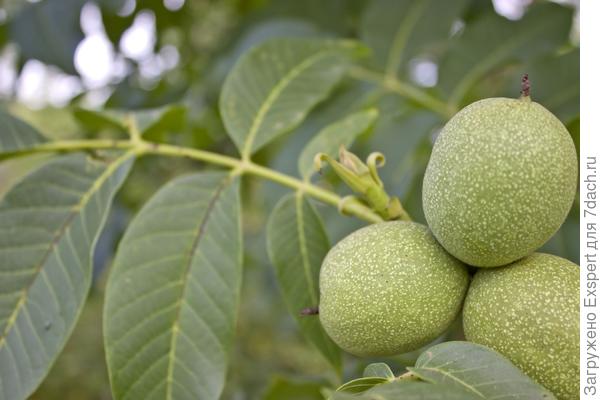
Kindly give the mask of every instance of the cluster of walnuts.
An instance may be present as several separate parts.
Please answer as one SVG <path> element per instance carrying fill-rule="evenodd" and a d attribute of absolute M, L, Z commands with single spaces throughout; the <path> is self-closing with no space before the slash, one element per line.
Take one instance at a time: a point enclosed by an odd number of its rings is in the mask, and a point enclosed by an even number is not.
<path fill-rule="evenodd" d="M 350 234 L 331 249 L 323 263 L 320 275 L 320 320 L 327 333 L 342 349 L 359 356 L 386 356 L 417 350 L 443 334 L 461 312 L 465 335 L 468 340 L 490 347 L 508 358 L 528 375 L 562 400 L 579 399 L 579 266 L 560 257 L 535 252 L 558 230 L 568 214 L 576 193 L 578 168 L 576 149 L 568 131 L 552 113 L 530 99 L 527 93 L 518 99 L 494 98 L 478 101 L 466 107 L 449 121 L 436 140 L 423 182 L 423 207 L 429 227 L 413 222 L 390 221 L 368 226 Z"/>

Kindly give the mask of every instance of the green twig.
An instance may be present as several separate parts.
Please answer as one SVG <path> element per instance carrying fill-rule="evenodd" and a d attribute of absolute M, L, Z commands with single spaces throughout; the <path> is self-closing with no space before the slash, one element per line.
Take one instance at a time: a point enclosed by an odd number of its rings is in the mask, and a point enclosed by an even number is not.
<path fill-rule="evenodd" d="M 128 114 L 125 120 L 126 122 L 127 129 L 130 136 L 131 141 L 135 143 L 138 143 L 142 141 L 141 134 L 138 127 L 137 122 L 133 114 Z"/>
<path fill-rule="evenodd" d="M 455 114 L 457 110 L 423 90 L 408 83 L 400 80 L 392 76 L 386 76 L 380 73 L 356 66 L 350 70 L 350 76 L 356 79 L 373 82 L 379 85 L 386 90 L 396 93 L 417 103 L 440 115 L 445 119 L 449 119 Z"/>
<path fill-rule="evenodd" d="M 296 190 L 323 202 L 337 207 L 342 203 L 342 199 L 339 195 L 310 183 L 279 172 L 257 164 L 249 160 L 243 160 L 207 151 L 173 145 L 148 142 L 141 139 L 135 140 L 110 140 L 106 139 L 59 141 L 44 143 L 20 152 L 9 154 L 8 157 L 18 155 L 49 152 L 69 152 L 85 150 L 122 149 L 134 150 L 138 155 L 151 154 L 188 158 L 228 168 L 239 174 L 247 174 L 264 178 Z M 350 203 L 344 206 L 344 212 L 355 216 L 371 223 L 381 222 L 382 218 L 364 204 Z"/>

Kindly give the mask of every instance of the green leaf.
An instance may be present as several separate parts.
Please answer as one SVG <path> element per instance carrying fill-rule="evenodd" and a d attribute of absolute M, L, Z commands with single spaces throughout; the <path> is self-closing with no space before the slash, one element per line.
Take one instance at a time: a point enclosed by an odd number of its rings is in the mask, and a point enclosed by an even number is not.
<path fill-rule="evenodd" d="M 127 120 L 128 116 L 132 116 L 135 120 L 138 129 L 141 135 L 150 140 L 163 140 L 166 133 L 182 131 L 185 127 L 187 111 L 186 106 L 175 104 L 167 106 L 151 109 L 137 110 L 133 112 L 126 112 L 114 110 L 93 110 L 81 108 L 74 108 L 73 115 L 80 124 L 93 133 L 106 130 L 127 133 L 128 129 L 127 124 Z"/>
<path fill-rule="evenodd" d="M 71 333 L 88 293 L 92 274 L 92 255 L 98 235 L 103 225 L 113 197 L 127 175 L 133 162 L 133 156 L 129 152 L 111 163 L 95 161 L 82 154 L 70 155 L 53 160 L 28 176 L 7 193 L 0 206 L 0 276 L 0 397 L 7 399 L 25 399 L 31 394 L 45 376 Z"/>
<path fill-rule="evenodd" d="M 218 59 L 210 72 L 208 85 L 221 85 L 227 73 L 233 66 L 240 57 L 250 49 L 272 38 L 288 37 L 317 37 L 320 35 L 319 31 L 313 24 L 306 20 L 289 18 L 273 18 L 250 25 L 236 42 L 232 49 Z"/>
<path fill-rule="evenodd" d="M 300 193 L 289 195 L 281 199 L 270 216 L 267 227 L 267 246 L 270 259 L 275 268 L 276 275 L 284 300 L 289 311 L 298 323 L 302 334 L 315 346 L 334 368 L 336 372 L 341 373 L 341 356 L 339 348 L 331 341 L 323 329 L 317 316 L 303 316 L 299 313 L 306 308 L 318 306 L 319 302 L 319 292 L 318 285 L 320 266 L 330 247 L 328 238 L 319 215 L 314 208 Z"/>
<path fill-rule="evenodd" d="M 391 75 L 407 75 L 409 61 L 415 57 L 432 54 L 443 42 L 447 41 L 451 27 L 460 14 L 466 3 L 466 0 L 447 0 L 443 1 L 427 0 L 414 1 L 410 0 L 376 0 L 371 2 L 363 14 L 360 30 L 360 36 L 369 47 L 373 48 L 375 65 Z"/>
<path fill-rule="evenodd" d="M 337 84 L 346 71 L 352 56 L 358 55 L 365 50 L 355 42 L 339 40 L 323 40 L 302 38 L 271 39 L 252 49 L 242 57 L 229 74 L 224 83 L 220 100 L 220 108 L 226 129 L 242 155 L 249 156 L 280 135 L 298 126 L 314 106 L 328 96 L 333 87 Z"/>
<path fill-rule="evenodd" d="M 317 382 L 291 380 L 280 376 L 275 376 L 271 382 L 262 398 L 264 400 L 323 400 L 321 393 L 321 389 L 323 385 Z"/>
<path fill-rule="evenodd" d="M 414 367 L 408 369 L 420 378 L 426 381 L 437 384 L 447 384 L 464 389 L 480 398 L 489 399 L 508 398 L 517 400 L 556 399 L 551 393 L 530 379 L 507 359 L 498 353 L 484 346 L 467 342 L 447 342 L 432 347 L 420 355 Z"/>
<path fill-rule="evenodd" d="M 187 108 L 182 105 L 175 104 L 156 109 L 138 111 L 134 114 L 140 130 L 140 134 L 147 139 L 159 141 L 164 139 L 165 134 L 184 131 L 187 113 Z"/>
<path fill-rule="evenodd" d="M 321 152 L 331 155 L 336 154 L 341 144 L 348 148 L 357 136 L 371 128 L 378 116 L 378 111 L 375 109 L 368 110 L 360 111 L 350 115 L 325 127 L 313 137 L 303 150 L 298 161 L 298 168 L 303 178 L 308 178 L 315 172 L 314 167 L 314 158 L 317 153 Z"/>
<path fill-rule="evenodd" d="M 119 246 L 107 288 L 104 314 L 105 344 L 112 389 L 115 399 L 140 399 L 161 398 L 206 400 L 218 399 L 224 384 L 229 349 L 233 338 L 241 281 L 242 247 L 238 179 L 231 178 L 227 172 L 207 172 L 178 178 L 165 186 L 145 205 L 129 226 Z"/>
<path fill-rule="evenodd" d="M 519 65 L 512 66 L 501 73 L 491 74 L 477 85 L 484 88 L 477 92 L 473 89 L 473 93 L 482 98 L 487 93 L 491 93 L 495 96 L 502 96 L 515 98 L 519 95 L 521 88 L 521 79 L 523 74 L 528 73 L 531 85 L 530 96 L 533 101 L 539 103 L 553 113 L 566 125 L 579 116 L 579 100 L 580 78 L 579 64 L 580 54 L 579 48 L 562 50 L 554 53 L 539 56 Z"/>
<path fill-rule="evenodd" d="M 16 102 L 12 102 L 7 110 L 13 117 L 18 118 L 26 122 L 40 133 L 47 141 L 56 140 L 65 140 L 77 138 L 80 134 L 80 130 L 72 116 L 72 112 L 67 108 L 56 108 L 51 106 L 47 106 L 39 109 L 32 109 L 22 103 Z"/>
<path fill-rule="evenodd" d="M 454 386 L 442 384 L 438 385 L 423 382 L 405 381 L 394 381 L 396 382 L 378 385 L 368 390 L 357 395 L 341 392 L 335 392 L 331 400 L 429 400 L 480 400 L 481 398 L 474 395 Z"/>
<path fill-rule="evenodd" d="M 124 114 L 120 112 L 109 110 L 94 110 L 77 107 L 73 109 L 73 116 L 81 126 L 92 133 L 95 133 L 106 130 L 115 131 L 123 133 L 127 133 L 127 128 L 124 119 Z"/>
<path fill-rule="evenodd" d="M 73 61 L 77 46 L 84 36 L 80 26 L 80 12 L 84 2 L 80 0 L 63 0 L 59 1 L 44 1 L 26 5 L 10 22 L 10 38 L 18 44 L 22 56 L 27 59 L 34 59 L 60 67 L 64 71 L 73 75 L 77 74 Z"/>
<path fill-rule="evenodd" d="M 298 160 L 303 149 L 316 133 L 347 115 L 371 107 L 381 93 L 377 90 L 373 90 L 373 85 L 362 81 L 346 79 L 342 81 L 327 100 L 316 107 L 307 117 L 285 140 L 285 145 L 278 148 L 272 155 L 274 157 L 270 164 L 272 168 L 292 174 L 298 170 Z M 375 126 L 379 125 L 380 116 Z"/>
<path fill-rule="evenodd" d="M 394 379 L 395 375 L 387 364 L 383 363 L 373 363 L 368 365 L 365 369 L 363 373 L 363 377 L 376 377 L 385 378 L 389 380 Z"/>
<path fill-rule="evenodd" d="M 354 393 L 361 393 L 366 391 L 378 385 L 390 382 L 388 378 L 378 377 L 361 377 L 363 378 L 358 378 L 345 383 L 336 389 L 337 392 Z"/>
<path fill-rule="evenodd" d="M 0 111 L 0 159 L 3 154 L 8 154 L 26 150 L 36 146 L 37 145 L 46 142 L 46 139 L 33 127 L 19 119 L 1 110 Z"/>
<path fill-rule="evenodd" d="M 580 84 L 579 61 L 580 57 L 579 53 L 579 49 L 577 49 L 558 55 L 552 55 L 536 59 L 524 66 L 523 70 L 528 73 L 532 83 L 531 92 L 531 99 L 541 104 L 552 112 L 564 122 L 568 122 L 579 115 L 579 94 Z M 514 80 L 518 85 L 519 80 L 516 76 Z"/>
<path fill-rule="evenodd" d="M 440 64 L 440 78 L 439 87 L 447 96 L 451 104 L 459 105 L 469 90 L 481 79 L 493 69 L 504 64 L 513 59 L 528 60 L 540 55 L 553 51 L 559 46 L 567 42 L 572 20 L 572 9 L 551 3 L 534 4 L 520 21 L 510 21 L 494 13 L 490 12 L 467 26 L 462 34 L 455 38 L 451 47 Z"/>
<path fill-rule="evenodd" d="M 311 22 L 328 34 L 335 34 L 341 36 L 346 36 L 351 35 L 354 31 L 358 16 L 364 7 L 365 0 L 357 0 L 353 1 L 341 0 L 332 0 L 328 1 L 316 0 L 306 0 L 302 1 L 292 0 L 278 0 L 261 9 L 269 18 L 280 17 L 292 18 Z"/>

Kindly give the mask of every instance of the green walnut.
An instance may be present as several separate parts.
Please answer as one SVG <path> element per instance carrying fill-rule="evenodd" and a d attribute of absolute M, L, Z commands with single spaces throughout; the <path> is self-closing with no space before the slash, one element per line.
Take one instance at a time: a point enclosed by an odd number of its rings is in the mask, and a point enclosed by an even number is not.
<path fill-rule="evenodd" d="M 376 224 L 357 230 L 336 244 L 325 257 L 320 273 L 320 296 L 319 313 L 322 324 L 329 336 L 344 350 L 358 356 L 385 356 L 413 351 L 430 342 L 443 333 L 456 318 L 460 310 L 468 285 L 469 277 L 465 265 L 451 256 L 439 245 L 426 227 L 417 223 L 396 221 Z"/>
<path fill-rule="evenodd" d="M 533 252 L 545 243 L 558 229 L 566 217 L 574 200 L 577 183 L 577 157 L 574 143 L 564 125 L 550 112 L 527 96 L 519 99 L 491 98 L 473 103 L 456 114 L 444 127 L 434 145 L 423 183 L 423 205 L 426 218 L 432 232 L 445 249 L 457 258 L 468 264 L 480 267 L 493 267 L 508 264 Z"/>
<path fill-rule="evenodd" d="M 507 266 L 495 269 L 480 269 L 475 275 L 467 295 L 463 312 L 464 333 L 468 340 L 487 346 L 504 355 L 533 379 L 551 391 L 561 400 L 579 399 L 579 267 L 568 260 L 547 254 L 536 253 Z"/>

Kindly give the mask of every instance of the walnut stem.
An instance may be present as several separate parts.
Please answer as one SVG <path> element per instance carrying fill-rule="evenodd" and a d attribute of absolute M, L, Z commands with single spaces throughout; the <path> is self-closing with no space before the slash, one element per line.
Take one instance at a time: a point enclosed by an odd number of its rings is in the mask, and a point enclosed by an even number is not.
<path fill-rule="evenodd" d="M 529 78 L 528 74 L 524 74 L 522 77 L 521 82 L 521 96 L 522 98 L 526 98 L 530 96 L 530 87 L 531 87 Z"/>

